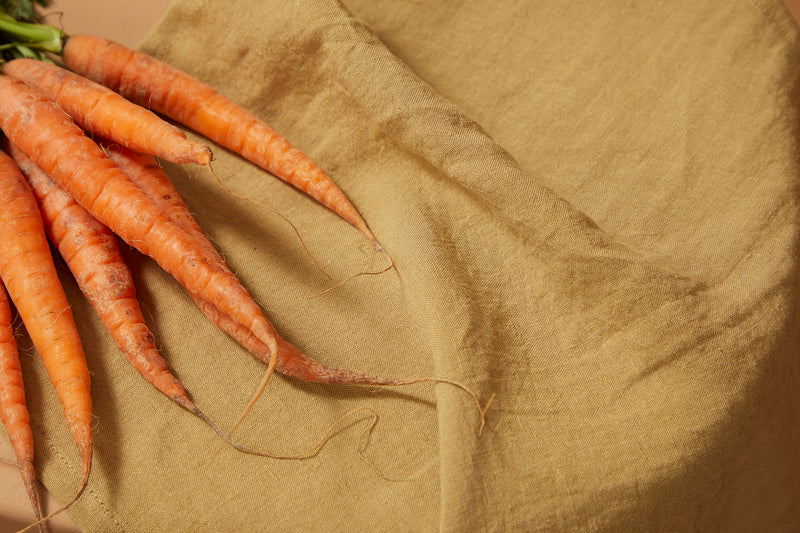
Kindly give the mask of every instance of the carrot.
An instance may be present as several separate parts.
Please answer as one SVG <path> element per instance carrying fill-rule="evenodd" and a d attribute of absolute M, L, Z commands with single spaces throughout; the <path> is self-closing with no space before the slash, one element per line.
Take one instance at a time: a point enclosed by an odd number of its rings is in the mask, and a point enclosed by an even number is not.
<path fill-rule="evenodd" d="M 230 272 L 223 259 L 207 238 L 188 209 L 179 192 L 154 158 L 134 152 L 118 145 L 100 140 L 100 143 L 111 160 L 144 192 L 150 196 L 170 219 L 191 235 L 210 261 L 218 268 Z M 377 385 L 392 385 L 405 384 L 409 381 L 368 375 L 346 370 L 330 368 L 313 361 L 284 339 L 277 338 L 278 356 L 275 368 L 280 372 L 307 381 L 326 383 Z M 272 356 L 271 348 L 249 332 L 246 327 L 220 312 L 217 308 L 197 295 L 191 295 L 196 303 L 208 318 L 260 359 L 268 362 Z"/>
<path fill-rule="evenodd" d="M 177 403 L 188 408 L 191 404 L 183 387 L 169 370 L 166 362 L 158 353 L 137 299 L 131 273 L 124 262 L 115 235 L 97 220 L 14 146 L 7 143 L 6 148 L 25 176 L 37 200 L 43 219 L 46 233 L 63 258 L 81 290 L 96 311 L 115 342 L 131 363 L 155 387 Z"/>
<path fill-rule="evenodd" d="M 182 197 L 156 159 L 148 154 L 139 153 L 133 149 L 122 146 L 112 140 L 102 139 L 97 139 L 98 143 L 112 161 L 146 194 L 155 202 L 170 219 L 190 234 L 206 253 L 209 258 L 214 260 L 220 268 L 227 268 L 224 261 L 216 249 L 208 240 L 187 207 Z"/>
<path fill-rule="evenodd" d="M 56 181 L 101 222 L 132 246 L 153 258 L 191 293 L 217 310 L 220 322 L 236 329 L 235 334 L 250 344 L 257 355 L 268 363 L 268 376 L 276 365 L 281 353 L 300 353 L 280 337 L 247 292 L 218 258 L 211 256 L 197 240 L 176 224 L 109 159 L 100 147 L 85 135 L 64 112 L 40 93 L 6 76 L 0 76 L 0 127 L 14 145 Z M 309 367 L 324 369 L 321 365 L 310 363 Z M 316 379 L 326 380 L 322 371 Z M 287 371 L 293 367 L 286 365 Z"/>
<path fill-rule="evenodd" d="M 43 361 L 60 401 L 71 433 L 81 455 L 82 480 L 77 493 L 58 513 L 76 501 L 87 486 L 92 464 L 92 407 L 90 391 L 90 377 L 85 357 L 71 311 L 56 271 L 45 234 L 41 217 L 32 193 L 15 163 L 6 153 L 0 151 L 0 275 L 38 353 Z"/>
<path fill-rule="evenodd" d="M 385 254 L 382 248 L 360 214 L 338 186 L 319 166 L 261 119 L 224 96 L 205 83 L 163 62 L 104 38 L 88 35 L 73 35 L 66 38 L 62 52 L 63 60 L 69 69 L 110 88 L 137 103 L 173 119 L 203 135 L 214 142 L 235 152 L 307 194 L 336 213 L 358 229 Z"/>
<path fill-rule="evenodd" d="M 101 140 L 100 144 L 115 164 L 127 174 L 134 183 L 157 203 L 165 214 L 195 239 L 206 255 L 218 268 L 229 271 L 223 259 L 215 248 L 208 240 L 187 207 L 180 194 L 153 157 L 137 153 L 113 143 Z M 429 377 L 423 378 L 401 379 L 377 376 L 349 370 L 330 367 L 314 361 L 282 337 L 277 337 L 278 354 L 275 369 L 280 373 L 303 381 L 334 384 L 381 386 L 402 386 L 428 381 L 449 383 L 465 390 L 477 400 L 473 392 L 461 384 L 450 380 Z M 264 362 L 270 362 L 273 356 L 272 349 L 251 333 L 246 327 L 227 316 L 214 306 L 197 295 L 191 295 L 195 303 L 207 317 L 252 354 Z"/>
<path fill-rule="evenodd" d="M 93 135 L 108 138 L 137 151 L 147 153 L 176 164 L 194 163 L 206 166 L 211 161 L 212 155 L 210 148 L 203 144 L 188 139 L 183 131 L 159 118 L 156 114 L 127 100 L 118 94 L 103 86 L 55 65 L 28 58 L 21 58 L 4 63 L 1 68 L 3 73 L 40 90 L 64 109 L 81 128 Z"/>
<path fill-rule="evenodd" d="M 0 74 L 0 128 L 18 149 L 33 161 L 97 219 L 130 245 L 152 258 L 191 293 L 198 295 L 247 328 L 261 341 L 271 348 L 273 355 L 277 352 L 277 332 L 245 289 L 231 273 L 208 260 L 193 238 L 168 218 L 154 202 L 138 188 L 70 118 L 64 111 L 38 91 L 6 76 Z M 274 356 L 269 363 L 270 373 L 276 361 Z"/>
<path fill-rule="evenodd" d="M 21 367 L 12 322 L 12 314 L 9 299 L 4 286 L 0 282 L 0 416 L 15 452 L 19 469 L 37 521 L 41 517 L 33 458 L 34 458 L 34 445 L 29 413 L 26 404 Z"/>
<path fill-rule="evenodd" d="M 81 290 L 95 309 L 118 346 L 135 369 L 160 391 L 208 425 L 231 446 L 244 453 L 275 458 L 300 458 L 308 456 L 320 448 L 332 430 L 332 426 L 315 445 L 308 450 L 295 455 L 277 455 L 251 449 L 234 442 L 224 433 L 192 402 L 184 388 L 169 370 L 166 362 L 155 348 L 152 335 L 147 327 L 136 297 L 132 276 L 123 259 L 114 234 L 78 204 L 74 199 L 13 145 L 7 142 L 7 149 L 27 179 L 38 202 L 44 221 L 45 232 L 63 257 Z M 335 422 L 337 424 L 353 410 Z"/>
<path fill-rule="evenodd" d="M 183 386 L 169 369 L 167 364 L 154 345 L 154 339 L 146 323 L 138 301 L 131 273 L 124 261 L 114 234 L 77 203 L 74 199 L 13 145 L 7 142 L 6 148 L 25 176 L 37 200 L 43 219 L 46 233 L 65 261 L 84 295 L 96 311 L 117 345 L 134 368 L 163 394 L 207 424 L 230 445 L 243 452 L 259 455 L 267 455 L 232 442 L 191 399 Z"/>

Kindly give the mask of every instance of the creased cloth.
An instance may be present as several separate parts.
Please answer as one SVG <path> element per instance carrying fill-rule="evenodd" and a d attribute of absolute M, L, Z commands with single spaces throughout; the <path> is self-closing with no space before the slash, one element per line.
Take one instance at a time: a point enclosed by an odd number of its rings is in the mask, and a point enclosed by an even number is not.
<path fill-rule="evenodd" d="M 275 460 L 245 455 L 225 446 L 209 428 L 159 394 L 128 365 L 66 274 L 64 279 L 93 372 L 96 452 L 91 484 L 69 513 L 84 531 L 796 531 L 800 525 L 797 323 L 798 263 L 798 31 L 779 0 L 639 2 L 608 0 L 593 2 L 324 0 L 177 0 L 139 48 L 191 73 L 260 116 L 325 168 L 358 208 L 397 266 L 382 275 L 356 277 L 336 289 L 316 266 L 283 216 L 296 226 L 309 252 L 335 280 L 387 265 L 360 233 L 312 200 L 217 145 L 212 170 L 240 199 L 223 191 L 206 168 L 165 166 L 205 231 L 284 337 L 322 363 L 396 377 L 435 376 L 464 382 L 485 401 L 495 395 L 480 436 L 476 404 L 462 391 L 446 384 L 425 383 L 393 390 L 308 384 L 276 375 L 233 436 L 240 444 L 288 455 L 310 448 L 338 418 L 353 410 L 319 451 L 305 460 Z M 260 382 L 266 368 L 203 318 L 180 287 L 149 259 L 125 248 L 143 306 L 162 353 L 201 409 L 228 432 Z M 40 361 L 23 356 L 37 440 L 37 466 L 47 487 L 63 502 L 78 483 L 78 456 Z"/>

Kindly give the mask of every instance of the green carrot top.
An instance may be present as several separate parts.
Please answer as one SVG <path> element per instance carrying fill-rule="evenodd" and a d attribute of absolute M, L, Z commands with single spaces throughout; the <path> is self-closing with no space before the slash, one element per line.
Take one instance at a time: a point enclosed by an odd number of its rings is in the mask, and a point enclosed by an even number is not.
<path fill-rule="evenodd" d="M 36 10 L 35 3 L 45 7 L 48 0 L 0 0 L 0 62 L 21 57 L 27 57 L 52 62 L 47 53 L 61 54 L 65 34 L 60 28 L 39 23 L 40 18 Z"/>

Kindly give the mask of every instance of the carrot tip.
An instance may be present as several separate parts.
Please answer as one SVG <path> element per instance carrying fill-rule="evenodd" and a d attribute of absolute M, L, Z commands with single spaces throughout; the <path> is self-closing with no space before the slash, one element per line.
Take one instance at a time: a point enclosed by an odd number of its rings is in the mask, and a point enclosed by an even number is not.
<path fill-rule="evenodd" d="M 65 511 L 81 497 L 88 485 L 91 469 L 91 455 L 84 455 L 82 463 L 82 467 L 83 473 L 81 483 L 77 492 L 69 501 L 60 508 L 52 512 L 46 516 L 37 520 L 33 523 L 18 531 L 17 533 L 22 533 L 30 530 L 36 527 L 41 530 L 43 524 L 44 524 L 57 515 Z"/>
<path fill-rule="evenodd" d="M 197 163 L 202 166 L 208 166 L 214 158 L 211 149 L 204 145 L 203 148 L 197 156 Z"/>

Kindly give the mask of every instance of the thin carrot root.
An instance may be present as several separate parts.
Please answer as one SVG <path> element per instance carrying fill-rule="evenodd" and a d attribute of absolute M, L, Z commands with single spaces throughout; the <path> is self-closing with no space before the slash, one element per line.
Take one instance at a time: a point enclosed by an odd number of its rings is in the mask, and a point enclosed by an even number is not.
<path fill-rule="evenodd" d="M 359 440 L 358 453 L 361 460 L 380 477 L 386 481 L 395 483 L 411 481 L 409 480 L 411 479 L 403 478 L 390 477 L 383 473 L 380 469 L 367 459 L 364 453 L 366 449 L 366 439 L 374 428 L 376 424 L 373 424 L 363 431 Z M 492 395 L 485 405 L 480 410 L 482 420 L 483 419 L 495 396 L 493 393 Z M 461 388 L 461 384 L 453 383 L 460 388 Z M 452 383 L 448 380 L 444 380 L 445 383 Z M 480 436 L 480 431 L 478 433 Z"/>
<path fill-rule="evenodd" d="M 343 415 L 332 424 L 318 442 L 308 450 L 295 455 L 269 455 L 268 457 L 276 459 L 299 459 L 309 457 L 317 452 L 327 440 L 334 429 L 344 419 L 350 415 L 361 410 L 367 410 L 373 414 L 373 423 L 368 427 L 366 431 L 371 431 L 377 423 L 378 417 L 374 410 L 368 407 L 360 407 L 349 411 Z M 246 406 L 243 412 L 233 425 L 227 436 L 230 438 L 243 421 L 252 408 L 263 393 L 271 377 L 271 372 L 266 372 L 255 393 Z M 358 449 L 359 454 L 364 460 L 360 438 Z"/>
<path fill-rule="evenodd" d="M 280 454 L 258 451 L 252 449 L 241 445 L 232 440 L 233 433 L 243 419 L 243 416 L 235 423 L 233 428 L 227 435 L 222 431 L 202 414 L 197 415 L 206 423 L 228 444 L 239 451 L 253 455 L 279 460 L 297 460 L 306 459 L 316 455 L 319 451 L 330 438 L 335 428 L 339 425 L 347 418 L 355 413 L 362 411 L 368 411 L 372 416 L 372 422 L 365 430 L 360 438 L 357 453 L 367 462 L 363 455 L 363 445 L 364 435 L 372 430 L 377 425 L 378 417 L 377 413 L 369 407 L 361 406 L 348 411 L 335 420 L 328 428 L 318 441 L 309 448 L 296 454 Z M 253 400 L 248 406 L 247 412 L 252 406 Z M 263 390 L 263 385 L 258 388 Z M 265 383 L 268 379 L 261 382 Z"/>
<path fill-rule="evenodd" d="M 266 452 L 255 450 L 235 442 L 230 435 L 221 430 L 210 418 L 185 396 L 176 396 L 171 399 L 207 425 L 228 445 L 237 450 L 246 454 L 270 458 L 296 458 L 294 457 L 285 457 L 271 454 Z M 268 371 L 267 376 L 272 375 Z"/>
<path fill-rule="evenodd" d="M 346 412 L 330 425 L 326 432 L 322 436 L 311 448 L 297 454 L 291 455 L 265 455 L 274 459 L 302 459 L 310 457 L 316 454 L 329 439 L 335 428 L 344 420 L 351 415 L 360 411 L 369 411 L 372 415 L 372 422 L 365 431 L 369 432 L 377 425 L 378 417 L 377 413 L 373 409 L 363 406 L 358 407 Z"/>
<path fill-rule="evenodd" d="M 477 394 L 464 384 L 450 379 L 431 377 L 426 377 L 409 379 L 373 378 L 369 376 L 362 376 L 362 382 L 349 382 L 341 381 L 336 383 L 340 384 L 368 386 L 403 386 L 427 382 L 441 383 L 450 385 L 460 389 L 467 393 L 475 401 L 479 415 L 478 427 L 476 431 L 477 435 L 480 436 L 485 426 L 486 414 L 496 395 L 492 394 L 486 404 L 482 405 Z M 263 393 L 269 380 L 271 373 L 268 372 L 265 377 L 261 382 L 242 413 L 233 426 L 230 435 L 237 429 L 252 408 Z"/>
<path fill-rule="evenodd" d="M 360 436 L 357 448 L 357 454 L 362 461 L 382 479 L 392 482 L 403 482 L 408 480 L 389 477 L 378 469 L 365 455 L 367 437 L 376 426 L 378 419 L 377 413 L 371 408 L 362 406 L 347 412 L 333 423 L 317 444 L 308 450 L 296 455 L 265 455 L 275 459 L 300 459 L 309 457 L 319 450 L 335 428 L 343 419 L 357 411 L 366 410 L 372 413 L 374 418 L 372 424 L 365 429 Z M 478 397 L 470 388 L 463 384 L 453 380 L 431 377 L 405 380 L 385 380 L 384 386 L 402 386 L 425 382 L 443 383 L 454 386 L 464 391 L 472 397 L 476 403 L 480 418 L 476 435 L 480 436 L 485 425 L 486 414 L 495 397 L 494 393 L 483 406 Z M 227 437 L 222 437 L 231 444 L 232 435 L 241 424 L 265 390 L 271 376 L 268 372 L 262 380 L 240 416 L 233 425 Z M 374 386 L 374 384 L 362 383 L 360 385 Z"/>
<path fill-rule="evenodd" d="M 467 393 L 472 398 L 476 405 L 479 415 L 478 426 L 475 433 L 479 436 L 481 435 L 486 423 L 486 414 L 494 399 L 494 393 L 489 399 L 485 405 L 482 405 L 478 396 L 474 391 L 464 384 L 457 381 L 444 378 L 432 377 L 423 377 L 421 378 L 416 378 L 396 381 L 382 384 L 382 386 L 403 386 L 427 382 L 439 383 L 453 386 Z"/>
<path fill-rule="evenodd" d="M 337 282 L 332 286 L 306 298 L 306 299 L 311 300 L 321 297 L 335 290 L 340 288 L 355 278 L 363 276 L 380 275 L 385 273 L 394 268 L 395 266 L 393 259 L 384 251 L 384 255 L 389 261 L 389 265 L 382 269 L 377 271 L 363 271 L 352 275 L 342 280 Z"/>
<path fill-rule="evenodd" d="M 41 518 L 17 532 L 18 533 L 23 533 L 37 527 L 41 530 L 44 524 L 56 516 L 64 512 L 76 502 L 82 495 L 88 485 L 91 467 L 91 461 L 88 462 L 84 461 L 82 466 L 83 474 L 81 483 L 75 495 L 66 503 L 60 508 Z"/>
<path fill-rule="evenodd" d="M 232 427 L 229 434 L 232 435 L 239 426 L 261 396 L 265 390 L 271 376 L 270 372 L 266 372 L 256 391 L 249 401 L 242 413 Z"/>
<path fill-rule="evenodd" d="M 265 203 L 257 201 L 239 194 L 227 187 L 221 179 L 214 171 L 210 163 L 206 166 L 220 188 L 228 194 L 238 199 L 258 206 L 267 210 L 280 218 L 289 225 L 297 237 L 305 252 L 313 262 L 317 269 L 335 285 L 310 298 L 311 299 L 320 296 L 338 288 L 358 277 L 368 275 L 380 275 L 392 269 L 395 265 L 393 259 L 373 235 L 371 241 L 379 252 L 387 258 L 389 262 L 389 266 L 378 271 L 367 271 L 356 273 L 342 280 L 336 280 L 321 266 L 319 262 L 311 252 L 295 224 L 290 221 L 287 217 Z"/>
<path fill-rule="evenodd" d="M 319 271 L 331 281 L 337 282 L 319 263 L 306 244 L 296 225 L 285 216 L 270 206 L 239 194 L 229 188 L 225 184 L 214 171 L 210 162 L 206 167 L 221 189 L 228 194 L 238 199 L 258 206 L 266 209 L 275 216 L 277 216 L 287 223 L 295 234 L 304 250 Z"/>
<path fill-rule="evenodd" d="M 386 481 L 395 482 L 400 482 L 404 480 L 389 477 L 382 472 L 366 457 L 365 453 L 368 437 L 377 425 L 379 418 L 374 409 L 365 406 L 361 406 L 348 411 L 338 418 L 312 447 L 305 451 L 294 455 L 268 455 L 268 457 L 275 459 L 301 459 L 308 458 L 316 454 L 322 447 L 329 438 L 336 426 L 349 416 L 360 411 L 367 411 L 372 414 L 372 421 L 362 432 L 359 437 L 356 449 L 356 453 L 363 462 L 380 477 Z M 263 380 L 259 387 L 258 391 L 250 401 L 244 412 L 233 426 L 229 434 L 232 435 L 263 391 L 268 380 Z"/>

